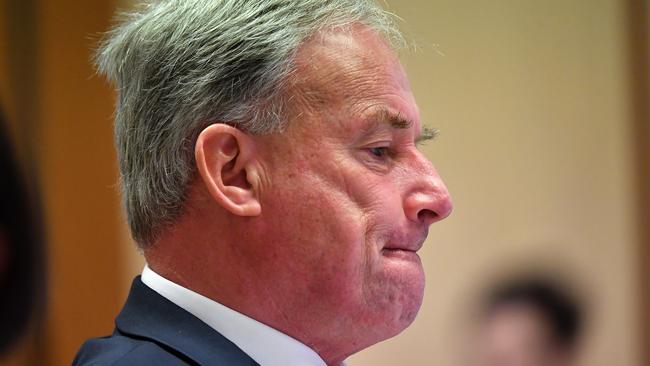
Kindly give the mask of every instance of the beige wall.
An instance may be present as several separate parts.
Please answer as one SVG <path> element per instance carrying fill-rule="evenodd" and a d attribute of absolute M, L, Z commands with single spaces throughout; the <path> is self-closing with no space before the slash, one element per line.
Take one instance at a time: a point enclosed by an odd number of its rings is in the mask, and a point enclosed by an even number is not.
<path fill-rule="evenodd" d="M 424 0 L 420 1 L 390 1 L 391 9 L 401 16 L 419 45 L 418 52 L 407 54 L 404 58 L 424 119 L 442 130 L 440 139 L 425 148 L 451 189 L 456 209 L 449 219 L 433 226 L 423 256 L 428 278 L 425 302 L 416 323 L 402 335 L 352 358 L 352 366 L 405 364 L 410 365 L 458 365 L 458 355 L 468 351 L 457 331 L 462 327 L 463 307 L 484 279 L 515 264 L 537 264 L 562 268 L 576 275 L 595 305 L 583 365 L 640 365 L 635 335 L 637 322 L 636 239 L 634 180 L 626 43 L 625 2 L 616 0 L 482 1 Z"/>

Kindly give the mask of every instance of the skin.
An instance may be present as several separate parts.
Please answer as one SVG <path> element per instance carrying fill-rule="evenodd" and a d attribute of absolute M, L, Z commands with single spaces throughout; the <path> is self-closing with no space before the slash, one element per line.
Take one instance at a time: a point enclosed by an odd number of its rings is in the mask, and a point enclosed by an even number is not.
<path fill-rule="evenodd" d="M 422 301 L 424 285 L 424 273 L 417 251 L 426 239 L 429 225 L 446 217 L 452 208 L 448 191 L 433 166 L 416 147 L 422 133 L 418 110 L 404 71 L 394 53 L 378 35 L 363 26 L 355 26 L 347 31 L 330 31 L 306 41 L 296 55 L 296 71 L 286 92 L 291 96 L 289 125 L 282 133 L 253 137 L 224 124 L 213 124 L 202 132 L 196 143 L 196 157 L 199 176 L 189 191 L 185 214 L 144 253 L 150 266 L 165 277 L 288 334 L 314 349 L 328 365 L 338 365 L 351 354 L 399 333 L 414 320 Z"/>

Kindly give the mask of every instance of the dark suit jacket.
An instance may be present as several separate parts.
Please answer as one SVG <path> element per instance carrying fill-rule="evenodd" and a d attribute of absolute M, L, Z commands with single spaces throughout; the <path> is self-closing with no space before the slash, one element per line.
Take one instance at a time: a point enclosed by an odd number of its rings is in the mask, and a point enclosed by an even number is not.
<path fill-rule="evenodd" d="M 152 365 L 156 366 L 179 365 L 223 366 L 259 366 L 255 361 L 227 339 L 194 316 L 166 299 L 145 285 L 138 276 L 133 282 L 127 301 L 116 320 L 116 327 L 112 335 L 101 338 L 92 339 L 84 343 L 74 360 L 72 365 Z"/>

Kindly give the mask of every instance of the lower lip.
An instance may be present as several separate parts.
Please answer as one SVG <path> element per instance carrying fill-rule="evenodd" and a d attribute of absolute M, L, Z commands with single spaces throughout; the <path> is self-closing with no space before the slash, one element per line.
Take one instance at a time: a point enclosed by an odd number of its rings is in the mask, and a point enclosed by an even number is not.
<path fill-rule="evenodd" d="M 397 249 L 382 249 L 382 255 L 385 257 L 413 261 L 418 261 L 419 263 L 420 258 L 416 252 L 412 251 Z"/>

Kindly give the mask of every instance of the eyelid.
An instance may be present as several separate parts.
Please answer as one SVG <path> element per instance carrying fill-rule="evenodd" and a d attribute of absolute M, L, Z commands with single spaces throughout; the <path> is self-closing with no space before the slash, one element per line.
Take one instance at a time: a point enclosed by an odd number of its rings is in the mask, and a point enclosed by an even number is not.
<path fill-rule="evenodd" d="M 393 159 L 396 154 L 393 148 L 393 141 L 389 140 L 381 140 L 383 141 L 378 141 L 365 145 L 362 149 L 366 151 L 374 160 L 382 160 Z M 379 149 L 383 151 L 383 153 L 379 155 L 374 152 L 375 149 Z"/>
<path fill-rule="evenodd" d="M 368 148 L 373 148 L 388 147 L 392 146 L 393 142 L 392 140 L 380 140 L 382 141 L 378 141 L 367 144 L 363 147 Z"/>

